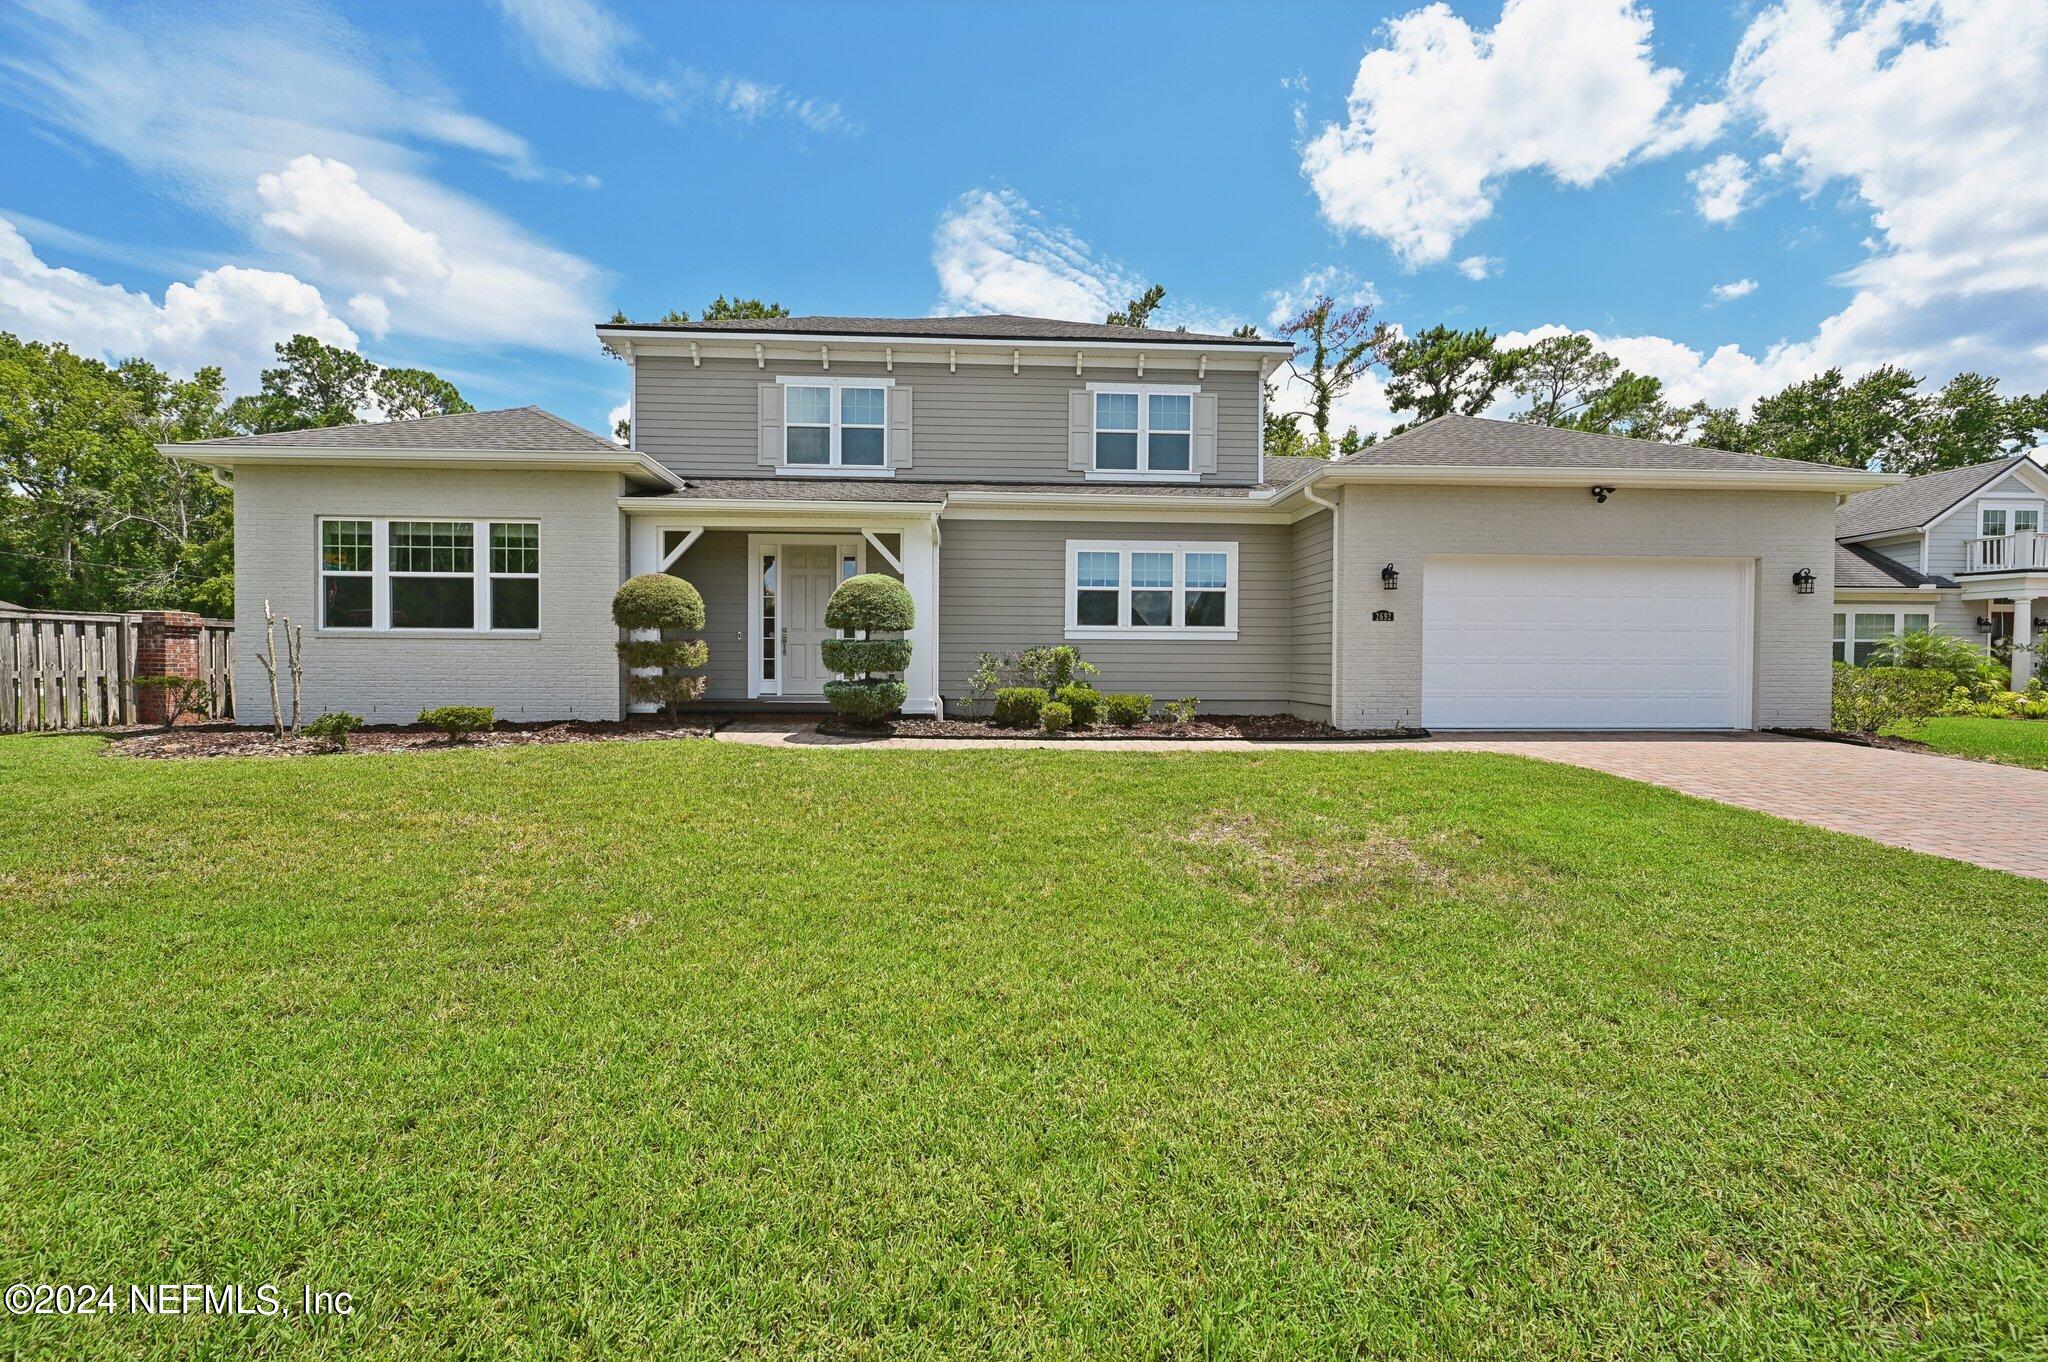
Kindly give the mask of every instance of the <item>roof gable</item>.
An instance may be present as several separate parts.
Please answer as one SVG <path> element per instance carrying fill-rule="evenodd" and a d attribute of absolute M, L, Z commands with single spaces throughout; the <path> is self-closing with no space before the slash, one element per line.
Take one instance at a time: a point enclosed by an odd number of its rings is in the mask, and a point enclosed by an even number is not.
<path fill-rule="evenodd" d="M 1837 538 L 1865 538 L 1888 533 L 1922 529 L 2005 476 L 2021 471 L 2031 461 L 2023 454 L 2000 460 L 1922 475 L 1894 485 L 1852 495 L 1837 509 L 1836 528 Z"/>

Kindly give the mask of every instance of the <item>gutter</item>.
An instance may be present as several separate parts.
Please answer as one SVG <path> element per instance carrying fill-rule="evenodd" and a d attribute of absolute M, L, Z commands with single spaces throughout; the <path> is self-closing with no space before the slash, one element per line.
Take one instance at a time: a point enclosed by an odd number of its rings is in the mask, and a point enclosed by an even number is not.
<path fill-rule="evenodd" d="M 456 450 L 436 449 L 341 449 L 307 446 L 272 445 L 235 447 L 166 443 L 154 447 L 166 457 L 217 469 L 253 466 L 333 465 L 363 467 L 478 467 L 508 470 L 613 472 L 639 477 L 672 490 L 682 490 L 682 480 L 646 454 L 628 449 L 582 455 L 567 451 Z"/>

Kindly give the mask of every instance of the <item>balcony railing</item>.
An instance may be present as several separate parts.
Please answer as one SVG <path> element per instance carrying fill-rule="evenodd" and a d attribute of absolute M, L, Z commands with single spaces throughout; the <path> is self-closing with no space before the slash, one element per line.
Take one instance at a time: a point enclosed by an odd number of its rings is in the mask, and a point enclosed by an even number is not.
<path fill-rule="evenodd" d="M 2048 570 L 2048 533 L 2026 531 L 2006 535 L 1974 538 L 1966 541 L 1966 572 L 1999 572 Z"/>

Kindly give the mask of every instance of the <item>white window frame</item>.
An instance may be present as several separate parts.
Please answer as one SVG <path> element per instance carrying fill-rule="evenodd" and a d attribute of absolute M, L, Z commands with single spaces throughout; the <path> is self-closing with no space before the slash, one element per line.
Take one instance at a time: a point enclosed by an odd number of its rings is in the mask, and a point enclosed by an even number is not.
<path fill-rule="evenodd" d="M 331 522 L 369 522 L 372 534 L 372 624 L 367 627 L 327 626 L 324 615 L 325 587 L 317 589 L 319 616 L 316 635 L 352 638 L 371 635 L 436 638 L 487 636 L 495 638 L 540 638 L 545 623 L 546 589 L 542 585 L 536 627 L 528 629 L 498 629 L 490 627 L 491 578 L 498 577 L 540 580 L 542 573 L 492 573 L 490 566 L 490 529 L 492 525 L 531 525 L 535 530 L 538 548 L 544 551 L 545 537 L 543 518 L 531 515 L 496 515 L 482 518 L 417 512 L 390 515 L 338 514 L 317 516 L 314 530 L 316 573 L 321 580 L 330 575 L 364 575 L 357 573 L 329 574 L 324 565 L 325 526 Z M 472 628 L 397 628 L 391 624 L 390 594 L 392 577 L 469 577 L 472 581 Z M 466 523 L 472 527 L 472 569 L 468 572 L 392 572 L 390 564 L 390 526 L 394 523 Z"/>
<path fill-rule="evenodd" d="M 1855 635 L 1855 617 L 1859 615 L 1890 615 L 1891 627 L 1883 637 L 1903 635 L 1906 631 L 1904 620 L 1909 616 L 1925 617 L 1929 631 L 1936 628 L 1932 603 L 1920 608 L 1887 606 L 1883 604 L 1867 605 L 1852 602 L 1834 612 L 1831 642 L 1831 660 L 1836 646 L 1841 648 L 1843 660 L 1855 665 L 1855 646 L 1859 643 L 1873 643 L 1878 640 L 1860 639 Z"/>
<path fill-rule="evenodd" d="M 1238 543 L 1231 541 L 1067 540 L 1065 551 L 1065 637 L 1069 639 L 1130 639 L 1235 640 L 1238 635 L 1238 606 L 1242 583 L 1239 576 Z M 1079 556 L 1086 551 L 1118 554 L 1118 589 L 1117 621 L 1129 620 L 1132 583 L 1130 555 L 1134 552 L 1172 552 L 1174 556 L 1173 625 L 1165 627 L 1144 627 L 1121 623 L 1111 626 L 1083 625 L 1078 622 Z M 1216 553 L 1226 557 L 1225 622 L 1221 627 L 1192 627 L 1185 625 L 1186 556 L 1191 553 Z"/>
<path fill-rule="evenodd" d="M 330 631 L 345 634 L 357 634 L 371 632 L 375 625 L 378 593 L 376 570 L 379 554 L 379 532 L 373 518 L 361 516 L 320 517 L 315 530 L 318 579 L 316 586 L 316 633 Z M 370 583 L 371 597 L 371 624 L 329 626 L 325 620 L 326 598 L 325 581 L 331 577 L 347 577 L 362 578 Z M 328 524 L 345 524 L 369 526 L 371 538 L 369 549 L 370 567 L 366 569 L 329 569 L 325 555 L 325 531 Z"/>
<path fill-rule="evenodd" d="M 777 383 L 784 388 L 783 433 L 782 457 L 774 469 L 778 475 L 791 476 L 865 477 L 893 477 L 895 473 L 890 437 L 890 393 L 895 383 L 894 378 L 783 374 L 777 376 Z M 825 388 L 830 390 L 830 413 L 828 463 L 818 465 L 795 465 L 788 462 L 788 432 L 792 424 L 789 420 L 786 389 L 791 387 Z M 868 388 L 884 390 L 882 432 L 883 456 L 881 465 L 846 465 L 842 463 L 842 391 L 847 388 Z M 855 429 L 876 429 L 872 426 L 856 425 Z"/>
<path fill-rule="evenodd" d="M 1085 477 L 1093 481 L 1200 482 L 1201 475 L 1195 468 L 1195 400 L 1202 391 L 1199 385 L 1138 384 L 1117 382 L 1095 382 L 1086 384 L 1090 407 L 1090 431 L 1089 464 Z M 1103 394 L 1125 394 L 1137 396 L 1138 406 L 1137 448 L 1139 465 L 1137 469 L 1101 469 L 1096 466 L 1096 440 L 1100 433 L 1098 396 Z M 1188 469 L 1150 470 L 1150 398 L 1154 395 L 1186 396 L 1189 400 L 1190 420 L 1187 432 L 1189 465 Z"/>
<path fill-rule="evenodd" d="M 2036 533 L 2048 519 L 2048 504 L 2039 498 L 2008 494 L 1993 494 L 1980 499 L 1977 510 L 1977 522 L 1978 538 L 2000 537 L 2019 532 L 2014 527 L 2015 512 L 2032 510 L 2036 517 Z M 2007 528 L 1995 535 L 1986 526 L 1985 522 L 1988 514 L 1995 511 L 2006 515 Z"/>

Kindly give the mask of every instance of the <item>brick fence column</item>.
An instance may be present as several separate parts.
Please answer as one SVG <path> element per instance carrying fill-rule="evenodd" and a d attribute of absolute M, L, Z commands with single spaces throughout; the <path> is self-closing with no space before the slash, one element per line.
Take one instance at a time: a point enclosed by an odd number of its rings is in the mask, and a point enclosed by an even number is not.
<path fill-rule="evenodd" d="M 139 611 L 134 677 L 171 676 L 196 679 L 202 675 L 201 660 L 202 616 L 181 611 Z M 161 688 L 137 687 L 137 716 L 139 723 L 160 725 L 165 723 L 169 708 Z"/>

